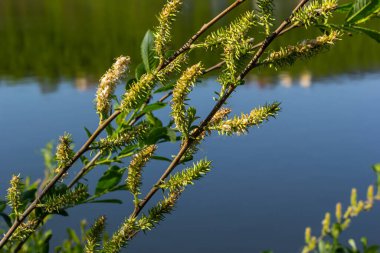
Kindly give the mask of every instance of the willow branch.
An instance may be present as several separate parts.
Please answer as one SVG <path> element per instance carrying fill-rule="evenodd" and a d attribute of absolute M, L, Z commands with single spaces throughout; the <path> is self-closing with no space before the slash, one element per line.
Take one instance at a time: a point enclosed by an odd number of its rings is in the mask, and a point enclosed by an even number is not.
<path fill-rule="evenodd" d="M 234 9 L 247 0 L 237 0 L 220 13 L 214 18 L 207 23 L 202 26 L 200 30 L 193 35 L 183 46 L 172 55 L 169 59 L 165 61 L 162 67 L 164 68 L 165 67 L 176 58 L 183 53 L 189 50 L 190 49 L 192 44 L 203 34 L 212 26 L 221 19 Z"/>
<path fill-rule="evenodd" d="M 112 115 L 104 121 L 98 127 L 85 143 L 77 152 L 69 163 L 64 167 L 60 171 L 46 186 L 37 196 L 34 201 L 30 204 L 20 217 L 14 222 L 7 232 L 3 237 L 0 242 L 0 250 L 6 244 L 12 235 L 15 231 L 37 206 L 39 202 L 54 186 L 62 177 L 83 154 L 88 150 L 90 146 L 96 139 L 100 134 L 121 112 L 120 110 L 116 110 Z M 178 50 L 157 69 L 158 72 L 166 67 L 180 55 L 190 49 L 192 44 L 204 33 L 213 25 L 230 12 L 246 0 L 236 0 L 236 1 L 219 14 L 209 22 L 203 25 L 199 31 L 194 35 Z"/>
<path fill-rule="evenodd" d="M 220 69 L 225 63 L 225 61 L 222 61 L 208 68 L 209 69 L 204 70 L 203 74 L 208 74 L 210 72 Z M 280 32 L 277 37 L 278 37 L 294 29 L 302 26 L 295 24 L 293 24 Z M 264 41 L 261 42 L 257 44 L 252 47 L 252 50 L 259 48 L 263 45 Z"/>
<path fill-rule="evenodd" d="M 228 90 L 223 97 L 221 97 L 217 103 L 213 108 L 206 118 L 202 121 L 201 125 L 194 131 L 190 138 L 185 141 L 182 146 L 178 153 L 162 175 L 156 183 L 151 189 L 145 197 L 131 215 L 132 219 L 133 218 L 137 217 L 149 201 L 155 194 L 159 189 L 157 186 L 171 174 L 171 173 L 180 162 L 183 156 L 186 152 L 205 129 L 208 124 L 215 114 L 222 106 L 234 91 L 238 85 L 235 84 L 230 84 Z M 294 13 L 304 6 L 309 0 L 302 0 L 295 8 L 287 19 L 283 21 L 279 27 L 269 36 L 263 41 L 258 50 L 246 67 L 238 77 L 237 80 L 238 82 L 244 79 L 251 70 L 256 67 L 258 62 L 260 58 L 267 48 L 273 41 L 276 38 L 282 33 L 291 22 L 291 18 L 293 17 Z"/>

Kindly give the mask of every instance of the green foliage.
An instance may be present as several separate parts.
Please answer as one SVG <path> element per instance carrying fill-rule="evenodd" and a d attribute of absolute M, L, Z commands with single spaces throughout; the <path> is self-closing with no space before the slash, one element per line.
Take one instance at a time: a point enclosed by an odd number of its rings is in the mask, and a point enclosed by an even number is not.
<path fill-rule="evenodd" d="M 143 38 L 140 49 L 142 63 L 135 68 L 135 77 L 126 80 L 124 95 L 119 98 L 114 94 L 116 85 L 125 80 L 130 61 L 130 57 L 120 56 L 100 80 L 96 98 L 96 112 L 100 117 L 100 124 L 93 132 L 85 128 L 88 140 L 78 151 L 74 150 L 72 137 L 68 133 L 60 137 L 55 156 L 51 153 L 54 146 L 50 144 L 42 151 L 45 161 L 45 176 L 43 180 L 30 183 L 29 177 L 22 181 L 20 176 L 13 177 L 5 200 L 0 200 L 0 215 L 8 227 L 15 226 L 0 242 L 0 252 L 11 252 L 20 248 L 25 252 L 48 252 L 52 232 L 43 232 L 42 225 L 55 215 L 69 216 L 68 209 L 86 203 L 111 203 L 122 204 L 121 200 L 105 197 L 111 192 L 127 190 L 132 193 L 134 209 L 109 238 L 105 234 L 105 215 L 98 218 L 89 230 L 85 232 L 85 223 L 82 222 L 80 236 L 71 228 L 67 229 L 68 239 L 54 251 L 79 253 L 88 252 L 118 253 L 139 233 L 152 230 L 173 211 L 186 187 L 207 174 L 211 168 L 211 160 L 200 160 L 191 167 L 172 172 L 185 163 L 193 160 L 201 143 L 215 131 L 225 136 L 246 134 L 251 127 L 260 125 L 272 118 L 276 117 L 280 110 L 280 103 L 276 102 L 253 109 L 250 113 L 229 118 L 232 109 L 225 107 L 229 97 L 242 85 L 248 72 L 258 67 L 265 68 L 271 67 L 280 68 L 292 65 L 297 59 L 307 59 L 331 47 L 347 31 L 358 31 L 380 42 L 379 32 L 363 25 L 379 14 L 378 0 L 355 2 L 338 7 L 336 0 L 313 1 L 294 10 L 272 34 L 272 27 L 275 23 L 273 2 L 269 0 L 260 0 L 256 11 L 246 12 L 228 25 L 210 33 L 202 42 L 194 44 L 212 25 L 239 4 L 233 5 L 214 20 L 206 24 L 179 49 L 173 53 L 170 49 L 171 33 L 174 20 L 182 4 L 181 0 L 168 0 L 158 16 L 158 24 L 154 32 L 148 31 Z M 322 253 L 333 252 L 359 252 L 354 241 L 350 241 L 350 248 L 343 246 L 339 241 L 341 233 L 347 229 L 352 218 L 373 207 L 374 201 L 380 199 L 380 165 L 374 165 L 378 178 L 376 185 L 368 188 L 366 201 L 358 200 L 357 190 L 352 190 L 350 206 L 343 212 L 339 202 L 335 209 L 336 222 L 332 224 L 332 214 L 326 213 L 320 237 L 312 236 L 310 228 L 306 229 L 304 253 L 317 250 Z M 201 119 L 197 113 L 197 105 L 188 106 L 190 94 L 199 80 L 209 71 L 217 71 L 221 91 L 214 91 L 219 97 L 207 116 Z M 271 43 L 282 34 L 296 28 L 302 29 L 314 26 L 323 32 L 313 40 L 303 40 L 294 45 L 286 43 L 278 50 L 271 48 Z M 165 171 L 144 197 L 139 199 L 145 191 L 143 169 L 153 158 L 159 163 L 169 163 Z M 204 58 L 216 53 L 222 62 L 208 69 L 204 69 L 204 61 L 194 64 L 189 64 L 188 58 L 193 56 L 192 52 L 200 48 L 215 49 L 205 52 Z M 104 165 L 108 168 L 99 178 L 94 192 L 90 193 L 83 177 L 94 169 Z M 163 143 L 180 147 L 177 154 L 154 155 Z M 82 162 L 83 168 L 66 184 L 68 170 L 75 164 Z M 347 14 L 344 23 L 330 23 L 330 18 L 334 13 Z M 378 247 L 370 246 L 362 239 L 364 253 L 377 252 Z M 257 44 L 252 43 L 264 35 L 264 40 Z M 165 93 L 161 99 L 155 100 L 158 93 Z"/>

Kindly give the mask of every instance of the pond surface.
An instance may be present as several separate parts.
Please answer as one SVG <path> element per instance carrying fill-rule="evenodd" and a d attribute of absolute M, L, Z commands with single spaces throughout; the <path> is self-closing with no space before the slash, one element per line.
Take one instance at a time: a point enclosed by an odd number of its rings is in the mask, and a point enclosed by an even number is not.
<path fill-rule="evenodd" d="M 321 221 L 326 211 L 334 212 L 336 202 L 348 203 L 351 187 L 357 188 L 364 199 L 367 186 L 376 180 L 370 167 L 380 161 L 380 116 L 380 70 L 379 45 L 356 35 L 339 44 L 336 49 L 309 62 L 297 65 L 293 72 L 270 73 L 262 77 L 254 76 L 232 96 L 230 104 L 235 113 L 248 112 L 255 106 L 274 101 L 281 101 L 283 109 L 278 118 L 252 130 L 249 135 L 237 137 L 211 137 L 201 147 L 199 155 L 214 161 L 214 171 L 184 193 L 175 212 L 171 215 L 155 230 L 145 235 L 139 235 L 129 248 L 128 252 L 192 253 L 197 252 L 258 252 L 270 248 L 277 252 L 298 252 L 302 246 L 305 226 L 311 226 L 319 235 Z M 72 133 L 78 147 L 85 139 L 84 125 L 93 130 L 99 122 L 93 105 L 96 81 L 118 54 L 132 54 L 133 59 L 138 59 L 138 53 L 130 50 L 138 47 L 143 34 L 154 22 L 154 15 L 163 1 L 133 0 L 96 1 L 20 0 L 0 0 L 0 141 L 1 167 L 0 188 L 3 196 L 12 173 L 31 176 L 35 180 L 43 175 L 43 162 L 39 149 L 66 131 Z M 100 214 L 108 214 L 108 227 L 111 232 L 132 209 L 126 205 L 110 205 L 103 209 L 99 204 L 72 209 L 69 218 L 56 217 L 47 225 L 54 230 L 53 246 L 58 245 L 65 237 L 65 227 L 79 227 L 79 221 L 85 218 L 90 222 Z M 177 32 L 178 37 L 185 38 L 203 22 L 203 17 L 210 17 L 231 1 L 188 1 Z M 380 243 L 380 209 L 377 205 L 373 211 L 355 220 L 345 238 L 367 236 L 370 243 Z M 216 83 L 213 77 L 192 92 L 192 104 L 198 107 L 200 115 L 205 115 L 212 105 L 212 98 Z M 154 182 L 165 167 L 165 163 L 154 162 L 145 171 L 146 184 Z M 176 152 L 176 146 L 168 144 L 162 147 L 158 154 L 169 156 Z M 90 180 L 97 178 L 105 169 L 101 168 L 88 176 Z M 136 15 L 142 10 L 146 11 L 146 19 L 142 20 Z M 280 0 L 285 13 L 287 4 Z M 129 201 L 128 196 L 117 196 Z M 80 170 L 76 166 L 72 172 Z"/>

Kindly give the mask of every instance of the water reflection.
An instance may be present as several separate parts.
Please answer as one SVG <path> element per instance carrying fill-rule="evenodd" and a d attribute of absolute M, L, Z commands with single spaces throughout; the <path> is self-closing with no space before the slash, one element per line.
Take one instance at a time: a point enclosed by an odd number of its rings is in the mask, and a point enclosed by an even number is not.
<path fill-rule="evenodd" d="M 47 1 L 33 0 L 0 0 L 0 67 L 0 78 L 19 80 L 28 77 L 35 77 L 43 81 L 47 81 L 52 85 L 56 85 L 56 80 L 63 79 L 76 80 L 84 77 L 93 80 L 97 80 L 112 62 L 114 58 L 121 54 L 131 55 L 134 63 L 138 64 L 140 60 L 138 49 L 141 40 L 146 30 L 150 28 L 156 23 L 155 16 L 164 1 L 136 0 L 129 0 L 125 1 L 117 0 L 108 1 L 102 0 L 97 1 L 85 0 L 80 1 L 70 0 L 51 0 Z M 355 71 L 379 70 L 380 62 L 378 55 L 379 45 L 365 38 L 355 36 L 338 44 L 334 50 L 309 62 L 298 64 L 290 72 L 298 74 L 312 70 L 313 76 L 320 77 Z M 174 49 L 182 44 L 189 36 L 193 32 L 203 24 L 205 20 L 210 18 L 231 2 L 224 0 L 213 0 L 207 1 L 201 0 L 185 1 L 184 13 L 179 17 L 178 23 L 175 28 L 175 40 L 173 44 Z M 277 1 L 278 15 L 285 16 L 288 12 L 294 1 L 282 1 Z M 301 39 L 300 34 L 293 32 L 284 39 L 294 42 Z M 205 64 L 212 66 L 217 60 L 212 53 L 207 58 Z M 253 1 L 248 1 L 241 9 L 253 8 Z M 205 52 L 197 52 L 194 57 L 202 56 Z M 231 18 L 240 12 L 236 11 L 227 18 Z M 315 31 L 310 31 L 309 37 L 315 36 Z M 140 18 L 143 11 L 144 19 Z M 275 48 L 280 45 L 274 44 Z"/>

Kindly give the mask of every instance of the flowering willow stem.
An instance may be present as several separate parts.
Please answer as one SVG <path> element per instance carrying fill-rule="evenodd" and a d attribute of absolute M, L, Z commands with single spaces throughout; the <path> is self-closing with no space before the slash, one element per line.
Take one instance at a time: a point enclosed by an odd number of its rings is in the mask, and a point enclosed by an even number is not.
<path fill-rule="evenodd" d="M 46 186 L 37 196 L 34 201 L 30 204 L 20 217 L 15 221 L 0 241 L 0 250 L 6 244 L 12 235 L 15 231 L 30 214 L 37 206 L 38 203 L 53 187 L 71 167 L 89 148 L 90 146 L 104 129 L 119 115 L 120 115 L 121 111 L 117 110 L 108 117 L 108 118 L 103 121 L 85 143 L 74 156 L 68 164 L 63 167 L 60 171 Z M 207 30 L 218 21 L 226 15 L 245 1 L 246 0 L 237 0 L 218 15 L 209 22 L 201 27 L 201 29 L 195 34 L 178 50 L 157 69 L 157 72 L 161 71 L 173 61 L 180 55 L 190 49 L 192 44 Z M 165 99 L 170 96 L 169 94 Z"/>
<path fill-rule="evenodd" d="M 215 114 L 222 106 L 237 87 L 235 84 L 230 84 L 228 90 L 225 94 L 217 103 L 213 108 L 206 118 L 201 124 L 193 133 L 189 139 L 186 139 L 178 153 L 162 175 L 131 215 L 131 219 L 137 217 L 142 210 L 149 201 L 155 194 L 159 189 L 157 186 L 170 175 L 170 174 L 180 162 L 183 156 L 189 148 L 203 131 Z M 257 66 L 258 61 L 267 48 L 272 42 L 276 38 L 282 33 L 291 22 L 292 16 L 310 0 L 302 0 L 294 9 L 289 17 L 281 23 L 281 24 L 271 35 L 267 36 L 254 56 L 247 66 L 238 77 L 238 81 L 242 81 L 250 71 Z"/>

